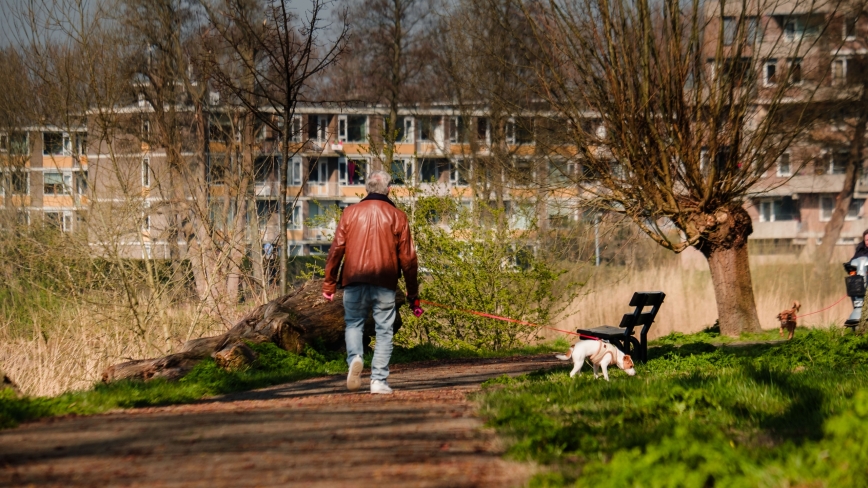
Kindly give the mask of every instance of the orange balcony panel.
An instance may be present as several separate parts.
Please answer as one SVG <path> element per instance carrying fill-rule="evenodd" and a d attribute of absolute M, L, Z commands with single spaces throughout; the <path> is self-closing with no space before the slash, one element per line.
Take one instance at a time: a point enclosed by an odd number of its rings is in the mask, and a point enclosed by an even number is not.
<path fill-rule="evenodd" d="M 400 143 L 395 145 L 395 155 L 411 155 L 415 153 L 415 144 Z"/>
<path fill-rule="evenodd" d="M 361 195 L 362 198 L 366 195 L 366 191 L 364 185 L 354 185 L 350 186 L 340 186 L 340 196 L 347 197 L 355 197 Z"/>
<path fill-rule="evenodd" d="M 531 145 L 513 145 L 509 147 L 509 151 L 518 156 L 529 156 L 534 155 L 536 150 L 535 146 Z"/>
<path fill-rule="evenodd" d="M 64 195 L 58 196 L 48 195 L 43 197 L 43 207 L 73 207 L 74 205 L 73 197 L 70 195 Z"/>
<path fill-rule="evenodd" d="M 67 156 L 49 155 L 43 157 L 43 168 L 54 168 L 58 169 L 67 168 L 74 168 L 74 158 L 71 156 Z"/>
<path fill-rule="evenodd" d="M 300 229 L 293 229 L 287 231 L 287 239 L 290 240 L 296 241 L 300 241 L 304 239 L 304 231 Z"/>
<path fill-rule="evenodd" d="M 365 156 L 369 154 L 369 147 L 367 143 L 351 143 L 343 142 L 343 151 L 347 158 L 351 159 L 355 157 Z"/>
<path fill-rule="evenodd" d="M 9 202 L 10 206 L 16 207 L 29 206 L 31 205 L 31 197 L 28 195 L 9 195 Z"/>

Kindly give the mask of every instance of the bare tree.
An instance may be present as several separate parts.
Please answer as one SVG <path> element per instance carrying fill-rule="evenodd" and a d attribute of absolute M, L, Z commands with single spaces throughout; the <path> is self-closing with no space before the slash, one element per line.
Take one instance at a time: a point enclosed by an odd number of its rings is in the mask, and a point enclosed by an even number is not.
<path fill-rule="evenodd" d="M 577 150 L 574 156 L 552 160 L 554 164 L 577 164 L 580 168 L 571 179 L 591 206 L 626 215 L 662 247 L 678 253 L 691 246 L 702 252 L 710 265 L 722 333 L 730 335 L 759 330 L 748 258 L 747 240 L 753 226 L 744 205 L 747 196 L 805 126 L 805 104 L 810 102 L 822 75 L 804 68 L 799 59 L 810 54 L 811 43 L 802 37 L 784 42 L 784 33 L 772 20 L 773 2 L 664 1 L 579 0 L 568 2 L 517 2 L 534 29 L 538 55 L 508 69 L 533 69 L 536 75 L 530 80 L 543 100 L 569 124 L 569 139 Z M 778 73 L 778 82 L 766 87 L 759 73 L 764 59 L 771 54 L 790 61 Z M 799 11 L 820 11 L 818 3 L 798 3 Z"/>
<path fill-rule="evenodd" d="M 439 0 L 342 0 L 340 4 L 344 8 L 338 11 L 338 18 L 346 25 L 351 25 L 351 54 L 336 68 L 342 73 L 332 78 L 328 93 L 333 97 L 339 97 L 344 100 L 356 100 L 387 104 L 389 112 L 385 122 L 381 148 L 384 166 L 388 170 L 391 166 L 395 150 L 396 138 L 405 128 L 399 127 L 398 112 L 400 107 L 415 104 L 430 98 L 430 94 L 438 92 L 434 76 L 430 76 L 433 58 L 437 41 L 435 37 L 436 13 L 440 4 Z"/>
<path fill-rule="evenodd" d="M 335 39 L 326 41 L 322 39 L 326 25 L 322 17 L 328 3 L 324 0 L 313 0 L 308 10 L 298 15 L 285 0 L 259 0 L 253 1 L 215 0 L 204 3 L 211 26 L 221 36 L 222 44 L 221 57 L 211 56 L 210 63 L 214 68 L 215 80 L 253 117 L 278 135 L 280 158 L 278 253 L 280 292 L 284 296 L 287 291 L 287 182 L 289 178 L 289 158 L 297 153 L 303 145 L 291 146 L 295 138 L 300 138 L 306 132 L 293 124 L 296 107 L 314 77 L 336 62 L 343 50 L 348 29 L 347 23 L 342 24 Z M 234 64 L 234 72 L 226 68 L 227 60 Z M 292 202 L 293 206 L 301 194 L 296 194 Z M 248 121 L 247 127 L 252 131 L 252 124 Z"/>

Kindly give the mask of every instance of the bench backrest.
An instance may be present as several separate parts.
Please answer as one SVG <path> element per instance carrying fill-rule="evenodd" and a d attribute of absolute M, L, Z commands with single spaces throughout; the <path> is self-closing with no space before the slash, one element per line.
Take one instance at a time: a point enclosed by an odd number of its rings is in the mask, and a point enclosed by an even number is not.
<path fill-rule="evenodd" d="M 635 292 L 629 304 L 631 306 L 635 307 L 633 312 L 624 315 L 619 326 L 626 329 L 625 334 L 629 336 L 633 334 L 633 328 L 642 326 L 640 333 L 643 338 L 647 337 L 647 333 L 655 319 L 660 307 L 665 299 L 665 294 L 661 291 L 653 292 Z M 647 307 L 651 307 L 650 311 L 643 313 L 643 309 Z"/>

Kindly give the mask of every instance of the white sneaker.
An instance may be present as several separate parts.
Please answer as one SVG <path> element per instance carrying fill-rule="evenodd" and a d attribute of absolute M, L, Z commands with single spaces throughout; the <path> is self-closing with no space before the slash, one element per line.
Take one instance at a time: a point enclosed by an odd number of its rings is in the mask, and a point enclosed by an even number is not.
<path fill-rule="evenodd" d="M 352 361 L 349 367 L 349 372 L 347 378 L 347 387 L 349 391 L 356 391 L 360 389 L 361 385 L 361 374 L 363 367 L 363 360 L 357 355 Z"/>
<path fill-rule="evenodd" d="M 392 394 L 393 391 L 385 380 L 373 380 L 371 383 L 371 394 Z"/>

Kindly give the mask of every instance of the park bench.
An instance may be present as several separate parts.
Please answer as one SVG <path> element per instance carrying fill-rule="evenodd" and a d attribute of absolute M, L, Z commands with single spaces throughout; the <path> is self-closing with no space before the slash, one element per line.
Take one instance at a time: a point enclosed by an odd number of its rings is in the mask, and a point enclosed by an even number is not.
<path fill-rule="evenodd" d="M 633 312 L 624 315 L 619 326 L 615 327 L 606 325 L 590 329 L 578 329 L 577 332 L 584 335 L 591 336 L 611 342 L 623 352 L 630 355 L 636 361 L 647 362 L 647 334 L 665 298 L 665 293 L 660 291 L 652 292 L 635 292 L 629 304 L 634 307 Z M 638 340 L 634 335 L 636 327 L 641 327 Z M 643 312 L 645 307 L 651 307 L 649 311 Z"/>

